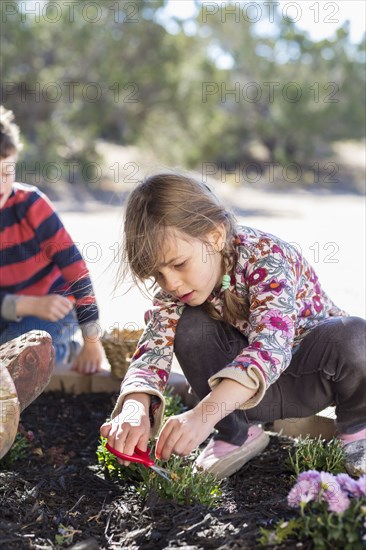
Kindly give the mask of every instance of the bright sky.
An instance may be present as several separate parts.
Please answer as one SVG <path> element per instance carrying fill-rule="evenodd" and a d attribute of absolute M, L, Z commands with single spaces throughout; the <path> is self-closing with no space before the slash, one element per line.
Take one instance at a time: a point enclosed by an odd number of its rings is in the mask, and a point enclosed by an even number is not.
<path fill-rule="evenodd" d="M 316 40 L 331 37 L 334 33 L 346 20 L 350 20 L 350 34 L 352 42 L 359 42 L 365 32 L 366 4 L 365 0 L 343 0 L 334 2 L 323 0 L 319 1 L 305 0 L 296 1 L 276 0 L 281 13 L 296 20 L 298 27 L 309 32 L 311 39 Z M 271 33 L 273 26 L 270 21 L 270 12 L 268 1 L 260 0 L 258 1 L 233 1 L 239 18 L 247 17 L 250 21 L 258 19 L 258 24 L 263 33 Z M 184 19 L 196 14 L 196 9 L 193 0 L 169 0 L 168 6 L 164 11 L 163 21 L 166 17 L 173 16 Z M 228 1 L 218 0 L 212 1 L 200 0 L 205 7 L 207 17 L 216 8 L 230 3 Z M 234 20 L 235 15 L 226 15 Z M 174 32 L 174 23 L 171 27 L 171 31 Z"/>
<path fill-rule="evenodd" d="M 350 34 L 352 42 L 359 43 L 365 31 L 366 9 L 366 0 L 340 0 L 336 1 L 320 0 L 300 0 L 296 1 L 284 0 L 275 0 L 282 14 L 297 20 L 298 27 L 309 32 L 310 36 L 313 40 L 331 37 L 337 29 L 348 19 L 350 23 Z M 274 27 L 270 20 L 271 11 L 268 5 L 268 0 L 245 1 L 241 0 L 231 0 L 231 3 L 235 5 L 236 15 L 241 21 L 244 16 L 252 21 L 258 19 L 258 30 L 264 34 L 271 34 Z M 169 21 L 169 17 L 177 17 L 184 20 L 196 14 L 197 8 L 192 0 L 168 0 L 167 7 L 159 13 L 158 20 L 166 26 L 170 32 L 177 32 L 178 28 L 174 21 Z M 47 0 L 24 0 L 19 2 L 20 9 L 29 13 L 36 8 L 41 12 Z M 199 0 L 205 7 L 205 13 L 209 19 L 211 13 L 216 8 L 230 4 L 229 0 Z M 90 17 L 94 16 L 93 7 L 94 1 L 86 1 L 85 5 L 89 5 Z M 195 26 L 186 25 L 185 32 L 195 34 Z M 77 4 L 78 0 L 67 1 L 63 0 L 60 5 Z M 126 5 L 138 4 L 138 0 L 126 1 Z M 125 3 L 121 1 L 112 3 L 113 6 Z M 226 15 L 234 19 L 235 15 Z M 154 0 L 150 3 L 154 5 Z M 52 0 L 48 1 L 53 4 Z"/>

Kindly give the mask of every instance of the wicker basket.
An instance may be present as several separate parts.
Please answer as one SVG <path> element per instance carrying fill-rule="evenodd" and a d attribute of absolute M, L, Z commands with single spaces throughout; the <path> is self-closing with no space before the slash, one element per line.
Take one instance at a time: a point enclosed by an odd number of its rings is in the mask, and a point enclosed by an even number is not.
<path fill-rule="evenodd" d="M 104 333 L 101 339 L 106 355 L 111 367 L 112 375 L 119 379 L 123 379 L 127 371 L 131 358 L 135 351 L 139 340 L 144 330 L 122 330 L 114 329 L 109 333 Z"/>

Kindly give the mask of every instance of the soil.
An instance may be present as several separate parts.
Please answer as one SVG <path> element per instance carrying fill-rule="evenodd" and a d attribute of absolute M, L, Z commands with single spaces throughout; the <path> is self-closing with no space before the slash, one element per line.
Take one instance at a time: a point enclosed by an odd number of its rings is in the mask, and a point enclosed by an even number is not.
<path fill-rule="evenodd" d="M 99 468 L 96 456 L 100 425 L 111 412 L 114 402 L 110 394 L 93 394 L 71 395 L 60 392 L 43 394 L 22 413 L 21 424 L 26 431 L 32 430 L 34 437 L 26 457 L 15 461 L 9 470 L 0 470 L 0 548 L 4 550 L 71 548 L 75 550 L 132 549 L 154 550 L 178 548 L 189 550 L 212 549 L 255 549 L 260 526 L 268 527 L 281 518 L 287 519 L 292 516 L 286 504 L 286 496 L 293 482 L 283 463 L 293 442 L 289 439 L 272 434 L 270 445 L 260 457 L 244 466 L 238 473 L 222 483 L 223 495 L 219 506 L 211 510 L 199 504 L 187 506 L 150 498 L 145 503 L 131 484 L 109 479 Z M 56 542 L 62 525 L 68 527 L 68 533 L 74 532 L 73 537 Z M 312 546 L 292 541 L 280 548 L 300 548 L 307 550 Z"/>

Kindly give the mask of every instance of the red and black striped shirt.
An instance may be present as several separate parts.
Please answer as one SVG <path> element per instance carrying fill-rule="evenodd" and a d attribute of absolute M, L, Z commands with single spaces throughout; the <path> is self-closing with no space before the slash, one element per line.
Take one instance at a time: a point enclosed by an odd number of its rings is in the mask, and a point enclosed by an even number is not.
<path fill-rule="evenodd" d="M 89 273 L 81 254 L 63 225 L 54 207 L 46 196 L 36 187 L 24 184 L 15 183 L 12 192 L 0 213 L 0 312 L 3 298 L 9 294 L 41 296 L 54 293 L 73 296 L 76 301 L 76 313 L 80 325 L 98 319 L 98 309 Z M 0 318 L 2 326 L 7 320 Z"/>

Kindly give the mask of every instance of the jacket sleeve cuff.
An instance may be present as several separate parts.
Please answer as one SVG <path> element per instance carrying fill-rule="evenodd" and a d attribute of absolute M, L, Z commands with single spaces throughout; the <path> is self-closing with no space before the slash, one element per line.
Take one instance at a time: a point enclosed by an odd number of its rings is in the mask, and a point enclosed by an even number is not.
<path fill-rule="evenodd" d="M 3 299 L 1 307 L 1 316 L 8 321 L 14 321 L 18 322 L 22 320 L 22 317 L 17 316 L 16 311 L 16 304 L 20 297 L 20 296 L 12 294 L 7 294 Z"/>
<path fill-rule="evenodd" d="M 164 418 L 165 402 L 164 395 L 157 390 L 142 388 L 141 387 L 131 388 L 125 391 L 121 391 L 111 415 L 111 419 L 115 418 L 121 412 L 123 404 L 127 396 L 132 393 L 145 393 L 152 396 L 151 403 L 149 409 L 150 419 L 151 425 L 150 438 L 156 437 L 161 427 Z"/>
<path fill-rule="evenodd" d="M 241 405 L 240 409 L 244 410 L 253 408 L 258 405 L 263 398 L 266 390 L 266 384 L 265 379 L 261 371 L 256 367 L 251 365 L 243 371 L 230 367 L 226 367 L 209 378 L 208 382 L 211 388 L 218 384 L 224 378 L 228 378 L 237 382 L 250 389 L 257 390 L 255 395 Z"/>

